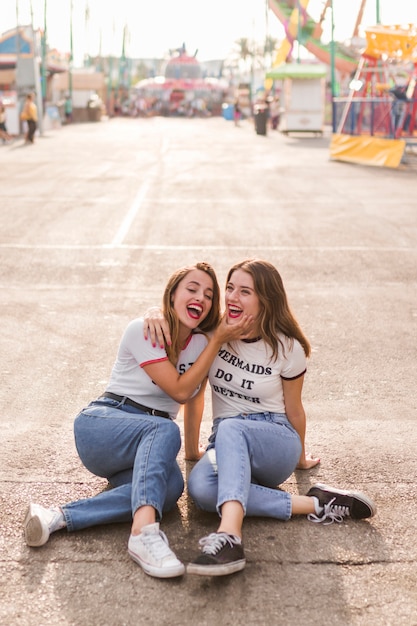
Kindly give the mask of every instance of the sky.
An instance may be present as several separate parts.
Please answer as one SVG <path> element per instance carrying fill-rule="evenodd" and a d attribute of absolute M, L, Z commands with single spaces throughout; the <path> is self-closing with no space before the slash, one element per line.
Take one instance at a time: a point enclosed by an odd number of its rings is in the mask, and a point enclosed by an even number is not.
<path fill-rule="evenodd" d="M 117 0 L 111 4 L 106 0 L 0 0 L 2 7 L 0 13 L 0 33 L 15 27 L 17 21 L 22 25 L 31 24 L 31 13 L 35 29 L 44 27 L 45 5 L 48 46 L 63 52 L 70 52 L 70 19 L 72 2 L 73 44 L 74 66 L 81 65 L 84 54 L 95 55 L 99 54 L 121 56 L 124 26 L 127 26 L 125 42 L 126 56 L 136 58 L 164 57 L 172 49 L 179 48 L 184 42 L 189 54 L 197 53 L 199 61 L 226 58 L 239 38 L 246 38 L 262 42 L 267 34 L 280 41 L 284 36 L 284 30 L 276 17 L 267 7 L 267 0 L 153 0 Z M 351 37 L 361 0 L 333 0 L 335 33 L 335 40 L 343 41 Z M 381 23 L 386 24 L 404 24 L 417 22 L 415 1 L 403 0 L 379 0 Z M 367 0 L 362 25 L 376 25 L 376 10 L 377 0 Z M 312 17 L 318 19 L 325 0 L 310 0 L 308 10 Z M 330 11 L 327 10 L 323 39 L 328 41 L 330 37 Z M 88 6 L 89 20 L 85 19 Z"/>

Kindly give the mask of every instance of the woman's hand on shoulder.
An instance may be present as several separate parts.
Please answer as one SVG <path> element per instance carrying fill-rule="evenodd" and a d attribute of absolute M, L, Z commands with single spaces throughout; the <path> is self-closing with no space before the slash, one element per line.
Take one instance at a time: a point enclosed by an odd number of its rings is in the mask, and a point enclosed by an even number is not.
<path fill-rule="evenodd" d="M 319 464 L 320 462 L 320 458 L 313 457 L 311 454 L 307 454 L 303 457 L 305 458 L 300 459 L 296 467 L 296 469 L 301 470 L 308 470 L 313 468 Z"/>
<path fill-rule="evenodd" d="M 143 333 L 146 340 L 150 339 L 153 347 L 155 347 L 158 341 L 159 347 L 165 347 L 165 341 L 167 345 L 171 345 L 171 339 L 169 327 L 167 320 L 164 317 L 161 309 L 155 306 L 148 309 L 143 317 L 144 322 L 143 327 Z"/>

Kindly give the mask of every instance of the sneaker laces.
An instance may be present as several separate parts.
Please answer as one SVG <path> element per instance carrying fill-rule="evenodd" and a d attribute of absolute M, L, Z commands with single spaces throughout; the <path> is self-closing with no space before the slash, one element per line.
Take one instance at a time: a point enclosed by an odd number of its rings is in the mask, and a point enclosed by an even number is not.
<path fill-rule="evenodd" d="M 334 498 L 324 505 L 322 513 L 320 515 L 310 514 L 307 515 L 308 520 L 317 523 L 324 523 L 324 525 L 328 525 L 334 522 L 339 523 L 343 522 L 344 517 L 350 516 L 350 510 L 348 506 L 338 505 L 332 503 L 337 499 Z"/>
<path fill-rule="evenodd" d="M 50 533 L 56 532 L 56 531 L 66 527 L 67 526 L 65 518 L 61 509 L 55 506 L 50 508 L 47 512 L 51 518 L 48 521 L 48 528 Z"/>
<path fill-rule="evenodd" d="M 200 539 L 199 544 L 201 547 L 203 553 L 208 554 L 214 555 L 220 551 L 227 543 L 232 547 L 241 543 L 240 539 L 236 536 L 227 534 L 228 533 L 212 533 L 209 535 Z"/>
<path fill-rule="evenodd" d="M 159 530 L 158 534 L 150 534 L 144 533 L 141 535 L 141 539 L 146 546 L 158 560 L 162 560 L 166 557 L 172 557 L 173 553 L 169 547 L 168 543 L 168 539 L 163 531 Z"/>

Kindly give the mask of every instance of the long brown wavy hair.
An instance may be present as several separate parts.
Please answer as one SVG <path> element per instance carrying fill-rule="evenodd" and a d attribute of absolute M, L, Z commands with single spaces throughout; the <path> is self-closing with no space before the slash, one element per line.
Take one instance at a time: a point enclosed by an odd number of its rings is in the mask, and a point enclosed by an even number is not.
<path fill-rule="evenodd" d="M 274 361 L 278 358 L 278 349 L 279 343 L 284 351 L 284 348 L 278 336 L 279 332 L 290 339 L 297 339 L 302 346 L 307 357 L 311 356 L 311 347 L 309 341 L 304 334 L 290 308 L 281 276 L 275 267 L 269 262 L 258 259 L 248 259 L 234 265 L 229 270 L 226 281 L 226 287 L 234 271 L 241 269 L 252 276 L 255 290 L 260 302 L 259 324 L 261 337 L 272 349 Z"/>
<path fill-rule="evenodd" d="M 204 272 L 212 279 L 213 287 L 213 295 L 211 308 L 207 316 L 199 325 L 196 332 L 208 333 L 216 328 L 220 321 L 221 316 L 220 307 L 220 289 L 215 271 L 210 264 L 203 262 L 199 262 L 194 265 L 184 267 L 179 269 L 170 277 L 164 291 L 163 300 L 163 314 L 168 323 L 172 341 L 171 346 L 165 345 L 169 360 L 175 365 L 182 348 L 179 339 L 179 320 L 172 303 L 172 297 L 181 281 L 186 277 L 189 272 L 196 269 Z"/>

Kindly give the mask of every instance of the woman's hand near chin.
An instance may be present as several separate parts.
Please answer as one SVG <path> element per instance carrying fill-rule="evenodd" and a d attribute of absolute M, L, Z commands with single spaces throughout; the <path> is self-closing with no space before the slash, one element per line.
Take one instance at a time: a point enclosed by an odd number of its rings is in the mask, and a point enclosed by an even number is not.
<path fill-rule="evenodd" d="M 227 342 L 244 338 L 251 332 L 254 322 L 253 316 L 249 315 L 245 315 L 238 321 L 232 324 L 228 323 L 227 313 L 224 313 L 220 323 L 214 332 L 214 336 L 218 342 L 222 344 Z"/>

